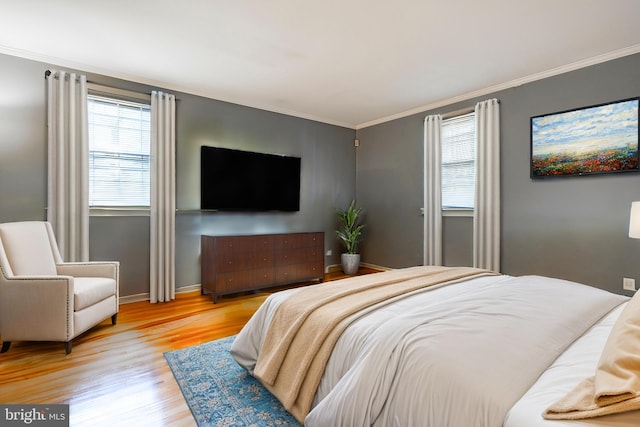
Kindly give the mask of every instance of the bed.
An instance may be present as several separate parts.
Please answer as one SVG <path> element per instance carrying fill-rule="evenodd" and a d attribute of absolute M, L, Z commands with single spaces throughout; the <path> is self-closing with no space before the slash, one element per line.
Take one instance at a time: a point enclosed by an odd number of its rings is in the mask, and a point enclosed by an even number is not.
<path fill-rule="evenodd" d="M 567 425 L 585 427 L 624 426 L 640 426 L 640 410 L 575 421 L 546 420 L 541 414 L 595 371 L 607 338 L 630 299 L 578 283 L 538 276 L 513 277 L 475 269 L 419 266 L 361 276 L 275 293 L 268 298 L 238 335 L 231 348 L 232 356 L 278 398 L 291 413 L 307 426 L 463 426 L 550 427 Z"/>

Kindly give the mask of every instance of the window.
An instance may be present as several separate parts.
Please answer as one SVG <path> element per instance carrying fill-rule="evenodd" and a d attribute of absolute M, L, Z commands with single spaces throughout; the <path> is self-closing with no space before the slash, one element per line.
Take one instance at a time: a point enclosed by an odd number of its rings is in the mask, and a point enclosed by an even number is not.
<path fill-rule="evenodd" d="M 475 170 L 476 146 L 475 113 L 471 113 L 444 120 L 442 124 L 441 145 L 442 165 L 441 163 L 442 206 L 443 210 L 452 209 L 462 209 L 473 210 L 475 203 Z"/>
<path fill-rule="evenodd" d="M 89 94 L 88 101 L 89 167 L 89 207 L 150 207 L 150 105 L 126 101 Z"/>

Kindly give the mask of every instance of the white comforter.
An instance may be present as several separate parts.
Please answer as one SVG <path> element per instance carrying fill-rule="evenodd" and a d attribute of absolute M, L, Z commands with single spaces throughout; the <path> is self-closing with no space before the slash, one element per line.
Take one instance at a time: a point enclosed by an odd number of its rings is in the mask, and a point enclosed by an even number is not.
<path fill-rule="evenodd" d="M 543 419 L 540 415 L 545 409 L 566 395 L 581 381 L 586 378 L 594 375 L 603 348 L 611 330 L 626 304 L 623 304 L 613 310 L 575 342 L 559 357 L 553 363 L 519 401 L 511 409 L 505 420 L 504 427 L 640 427 L 640 411 L 634 411 L 581 420 L 560 421 Z"/>
<path fill-rule="evenodd" d="M 316 395 L 313 408 L 305 420 L 306 426 L 430 426 L 434 427 L 501 426 L 508 411 L 535 382 L 539 375 L 575 340 L 614 307 L 627 299 L 594 288 L 565 281 L 534 276 L 520 277 L 494 276 L 480 278 L 436 289 L 421 291 L 382 307 L 354 321 L 337 342 Z M 292 290 L 272 295 L 256 313 L 234 342 L 231 351 L 235 359 L 249 371 L 253 371 L 265 331 L 276 308 Z"/>

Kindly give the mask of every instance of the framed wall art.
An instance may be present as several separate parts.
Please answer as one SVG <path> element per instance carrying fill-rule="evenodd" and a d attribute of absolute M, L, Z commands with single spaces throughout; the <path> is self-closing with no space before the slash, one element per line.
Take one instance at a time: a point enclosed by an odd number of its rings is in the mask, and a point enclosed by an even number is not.
<path fill-rule="evenodd" d="M 530 121 L 531 151 L 531 178 L 584 175 L 638 171 L 639 104 L 640 98 L 632 98 L 613 102 L 554 113 L 531 117 Z"/>

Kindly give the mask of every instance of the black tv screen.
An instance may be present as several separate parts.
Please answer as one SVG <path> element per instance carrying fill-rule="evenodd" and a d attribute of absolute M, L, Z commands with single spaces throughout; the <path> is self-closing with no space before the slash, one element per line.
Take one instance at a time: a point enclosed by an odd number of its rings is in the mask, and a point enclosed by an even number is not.
<path fill-rule="evenodd" d="M 201 146 L 201 209 L 206 210 L 233 211 L 299 211 L 300 203 L 300 179 L 301 161 L 299 157 L 286 156 L 207 146 Z"/>

